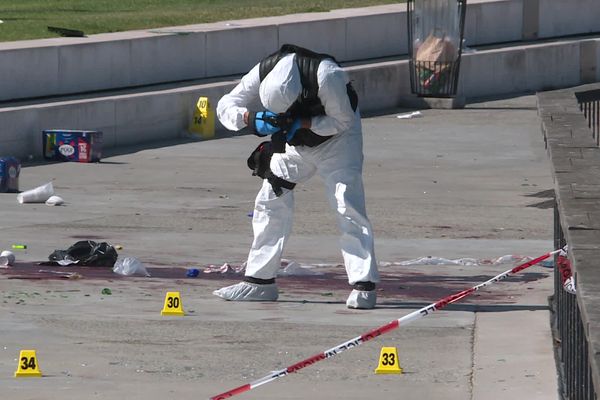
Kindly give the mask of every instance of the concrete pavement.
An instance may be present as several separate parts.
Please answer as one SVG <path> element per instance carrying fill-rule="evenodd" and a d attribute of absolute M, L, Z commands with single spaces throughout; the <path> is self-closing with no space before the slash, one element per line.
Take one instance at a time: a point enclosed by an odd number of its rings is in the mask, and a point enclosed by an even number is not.
<path fill-rule="evenodd" d="M 261 377 L 352 338 L 447 295 L 483 281 L 509 268 L 511 264 L 470 266 L 444 265 L 383 266 L 379 308 L 368 312 L 347 310 L 343 304 L 348 292 L 337 243 L 337 230 L 318 178 L 296 189 L 297 209 L 294 230 L 285 257 L 306 264 L 328 264 L 316 269 L 325 275 L 308 277 L 296 276 L 280 279 L 281 301 L 276 303 L 227 303 L 211 295 L 212 290 L 239 280 L 239 275 L 204 274 L 198 279 L 185 278 L 185 267 L 243 263 L 251 240 L 250 212 L 259 182 L 245 166 L 246 157 L 259 140 L 251 136 L 229 136 L 210 141 L 177 141 L 146 148 L 120 149 L 97 164 L 50 164 L 26 166 L 21 173 L 21 189 L 28 189 L 51 180 L 67 206 L 18 205 L 14 194 L 0 194 L 0 249 L 24 242 L 29 249 L 16 254 L 20 262 L 42 261 L 55 249 L 63 249 L 83 238 L 123 245 L 122 255 L 137 256 L 151 268 L 153 278 L 122 278 L 109 272 L 95 276 L 85 269 L 82 280 L 14 279 L 19 273 L 0 273 L 0 397 L 15 399 L 56 398 L 139 399 L 206 398 Z M 422 118 L 403 120 L 391 114 L 363 119 L 367 208 L 374 226 L 379 262 L 395 263 L 423 256 L 490 259 L 508 254 L 536 256 L 552 249 L 552 217 L 547 190 L 552 186 L 533 96 L 471 104 L 465 110 L 424 110 Z M 248 399 L 362 399 L 366 397 L 418 399 L 558 399 L 547 300 L 552 288 L 551 269 L 535 266 L 462 302 L 342 354 L 239 396 Z M 18 350 L 36 348 L 43 379 L 14 379 Z M 381 346 L 397 346 L 404 374 L 387 376 L 373 374 Z M 186 315 L 183 319 L 159 316 L 166 290 L 180 290 Z M 110 296 L 99 293 L 107 286 L 113 292 Z"/>

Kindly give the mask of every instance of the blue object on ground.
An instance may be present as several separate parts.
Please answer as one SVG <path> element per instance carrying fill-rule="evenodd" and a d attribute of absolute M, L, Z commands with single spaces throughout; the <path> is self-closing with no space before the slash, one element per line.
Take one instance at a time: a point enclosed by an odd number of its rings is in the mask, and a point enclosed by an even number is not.
<path fill-rule="evenodd" d="M 187 270 L 186 276 L 189 277 L 197 277 L 199 274 L 199 270 L 194 268 L 191 268 Z"/>

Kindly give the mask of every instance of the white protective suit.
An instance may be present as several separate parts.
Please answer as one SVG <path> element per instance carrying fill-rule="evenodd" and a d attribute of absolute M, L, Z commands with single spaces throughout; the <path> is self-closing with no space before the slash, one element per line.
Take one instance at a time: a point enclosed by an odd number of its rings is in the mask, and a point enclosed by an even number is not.
<path fill-rule="evenodd" d="M 325 110 L 326 115 L 312 117 L 310 130 L 321 136 L 334 136 L 316 147 L 286 145 L 285 153 L 274 153 L 269 166 L 275 175 L 293 183 L 301 184 L 317 173 L 323 178 L 329 203 L 336 214 L 339 227 L 342 233 L 340 243 L 349 283 L 364 282 L 379 282 L 372 229 L 366 214 L 362 172 L 363 157 L 362 146 L 362 131 L 359 110 L 353 111 L 348 97 L 346 85 L 349 81 L 347 74 L 332 60 L 326 59 L 321 61 L 317 72 L 318 96 Z M 298 97 L 302 88 L 294 54 L 288 54 L 281 59 L 261 83 L 258 65 L 242 78 L 239 84 L 219 101 L 217 108 L 218 118 L 227 129 L 237 131 L 245 127 L 243 116 L 245 112 L 265 109 L 277 113 L 285 112 Z M 245 276 L 262 279 L 274 279 L 280 266 L 281 255 L 292 229 L 294 202 L 294 190 L 283 189 L 283 196 L 276 196 L 269 182 L 265 179 L 255 201 L 253 220 L 254 239 L 247 261 Z M 277 290 L 275 284 L 270 294 L 252 298 L 252 288 L 268 286 L 243 282 L 228 292 L 225 287 L 214 294 L 230 300 L 277 300 Z M 372 308 L 375 304 L 375 291 L 365 292 L 354 290 L 348 300 L 348 306 L 354 308 Z"/>

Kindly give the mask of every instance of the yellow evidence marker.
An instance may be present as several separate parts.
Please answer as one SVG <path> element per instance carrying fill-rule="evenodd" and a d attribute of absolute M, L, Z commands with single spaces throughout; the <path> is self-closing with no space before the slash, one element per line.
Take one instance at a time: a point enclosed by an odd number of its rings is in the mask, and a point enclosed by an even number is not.
<path fill-rule="evenodd" d="M 378 366 L 375 370 L 375 374 L 402 374 L 402 369 L 399 364 L 399 361 L 396 347 L 382 347 L 380 354 Z"/>
<path fill-rule="evenodd" d="M 200 135 L 204 139 L 214 138 L 215 132 L 215 115 L 213 110 L 207 97 L 200 97 L 195 107 L 192 120 L 189 127 L 189 131 Z"/>
<path fill-rule="evenodd" d="M 161 310 L 161 315 L 183 316 L 185 315 L 182 306 L 181 298 L 179 292 L 167 292 L 164 304 L 162 312 Z"/>
<path fill-rule="evenodd" d="M 21 350 L 19 357 L 18 365 L 14 375 L 16 377 L 41 377 L 42 375 L 41 371 L 40 371 L 35 352 L 35 350 Z"/>

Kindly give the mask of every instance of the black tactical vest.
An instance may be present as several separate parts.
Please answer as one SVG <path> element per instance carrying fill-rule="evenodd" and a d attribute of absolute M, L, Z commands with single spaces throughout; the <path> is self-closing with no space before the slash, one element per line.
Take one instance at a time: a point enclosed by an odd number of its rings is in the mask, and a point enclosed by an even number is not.
<path fill-rule="evenodd" d="M 292 115 L 300 117 L 311 117 L 325 114 L 324 108 L 318 96 L 319 87 L 317 73 L 320 62 L 324 59 L 330 59 L 337 64 L 337 62 L 333 56 L 327 54 L 317 53 L 295 45 L 289 44 L 284 44 L 280 50 L 267 57 L 260 62 L 259 71 L 260 81 L 262 82 L 266 76 L 274 67 L 281 58 L 288 54 L 292 53 L 296 54 L 296 62 L 300 72 L 301 83 L 303 89 L 301 94 L 294 104 L 288 110 Z M 356 111 L 358 103 L 358 98 L 350 83 L 347 83 L 347 91 L 353 111 Z"/>

